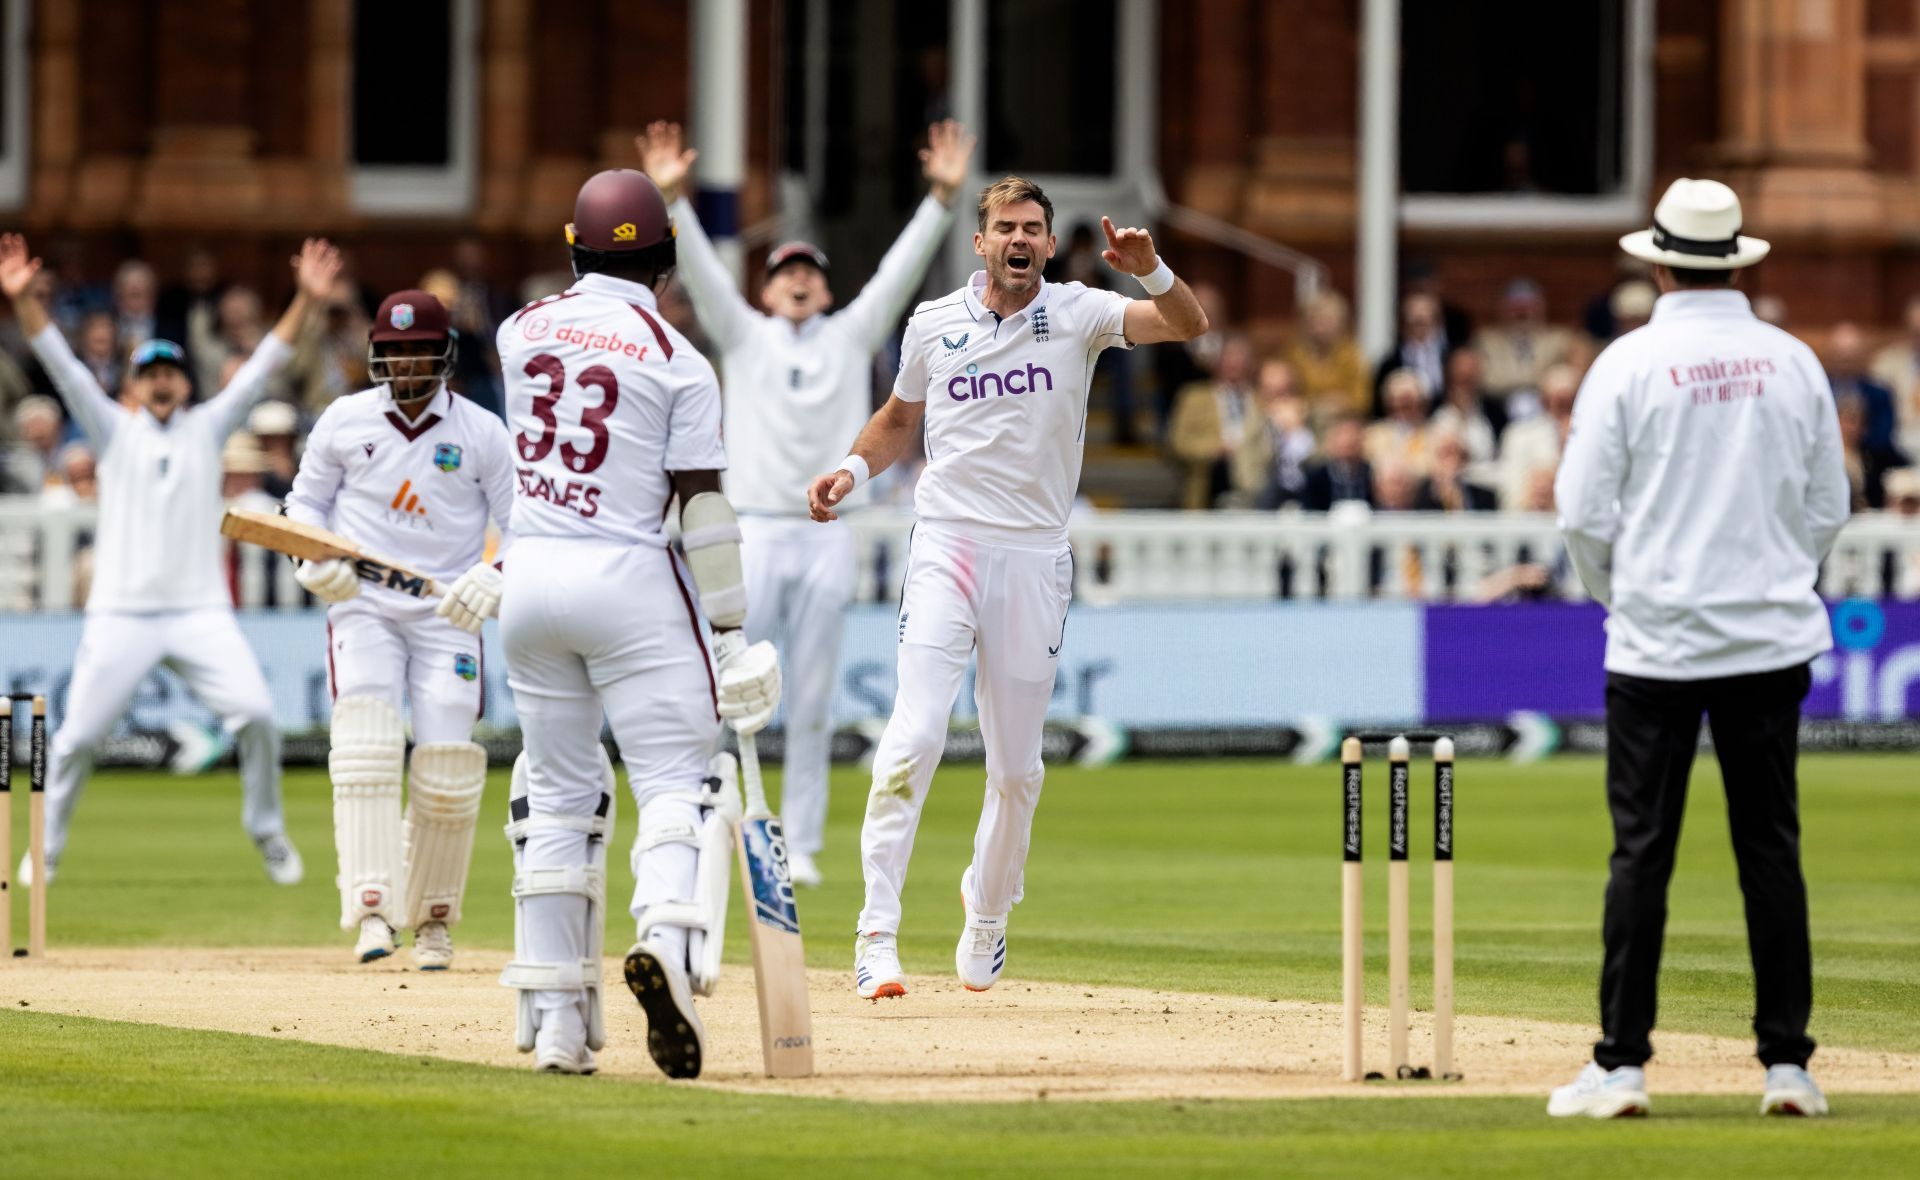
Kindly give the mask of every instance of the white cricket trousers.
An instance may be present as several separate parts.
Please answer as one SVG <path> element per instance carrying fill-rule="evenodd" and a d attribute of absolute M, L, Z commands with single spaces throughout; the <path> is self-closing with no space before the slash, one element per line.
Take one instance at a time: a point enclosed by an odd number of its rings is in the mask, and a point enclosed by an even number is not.
<path fill-rule="evenodd" d="M 613 540 L 521 536 L 506 561 L 500 622 L 510 685 L 523 732 L 530 816 L 590 817 L 604 788 L 598 748 L 605 714 L 627 771 L 643 834 L 676 824 L 697 829 L 702 786 L 719 734 L 715 676 L 691 582 L 671 550 Z M 553 893 L 520 901 L 530 962 L 576 963 L 589 954 L 586 897 Z M 638 921 L 651 904 L 694 900 L 698 850 L 684 843 L 664 843 L 637 858 L 631 914 Z M 578 868 L 589 864 L 586 832 L 538 824 L 529 831 L 522 858 L 525 869 Z M 535 1005 L 546 1011 L 581 1000 L 579 992 L 541 991 Z"/>
<path fill-rule="evenodd" d="M 328 609 L 328 670 L 334 700 L 358 696 L 382 700 L 401 716 L 405 695 L 415 744 L 467 742 L 484 706 L 484 667 L 481 638 L 470 634 L 435 614 L 437 601 L 389 602 L 364 593 Z"/>
<path fill-rule="evenodd" d="M 912 535 L 898 621 L 898 680 L 894 710 L 878 746 L 861 844 L 866 897 L 858 928 L 864 932 L 898 932 L 901 910 L 900 900 L 915 833 L 930 782 L 944 749 L 950 715 L 972 651 L 978 654 L 975 696 L 986 753 L 986 788 L 971 861 L 961 889 L 977 913 L 1004 916 L 1020 899 L 1031 828 L 1044 777 L 1041 755 L 1044 720 L 1053 689 L 1072 586 L 1072 561 L 1066 541 L 1044 536 L 1023 544 L 1015 531 L 960 531 L 962 526 L 922 522 Z"/>
<path fill-rule="evenodd" d="M 67 841 L 71 820 L 92 767 L 95 751 L 123 715 L 138 686 L 156 666 L 166 666 L 184 679 L 193 695 L 220 718 L 237 751 L 243 787 L 242 825 L 254 840 L 285 833 L 281 794 L 280 737 L 266 680 L 229 607 L 213 607 L 190 610 L 140 613 L 92 612 L 85 619 L 63 715 L 49 745 L 47 859 L 57 862 Z"/>
<path fill-rule="evenodd" d="M 789 850 L 814 856 L 822 850 L 828 802 L 833 700 L 837 686 L 845 612 L 854 595 L 856 575 L 854 536 L 844 521 L 817 523 L 805 518 L 747 514 L 741 517 L 743 567 L 748 597 L 747 636 L 751 642 L 770 640 L 778 647 L 782 667 L 785 750 L 780 804 L 783 827 Z"/>

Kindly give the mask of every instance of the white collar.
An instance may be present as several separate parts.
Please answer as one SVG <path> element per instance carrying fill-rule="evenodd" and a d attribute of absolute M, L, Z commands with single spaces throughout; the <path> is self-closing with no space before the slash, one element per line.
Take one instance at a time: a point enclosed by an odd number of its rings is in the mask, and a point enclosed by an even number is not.
<path fill-rule="evenodd" d="M 964 291 L 965 303 L 972 318 L 978 322 L 991 313 L 980 298 L 987 284 L 987 273 L 983 270 L 973 272 Z M 1036 292 L 1028 304 L 1012 314 L 1001 318 L 1009 320 L 1024 314 L 1029 314 L 1044 308 L 1052 285 L 1043 278 Z"/>
<path fill-rule="evenodd" d="M 430 397 L 424 410 L 416 417 L 415 422 L 423 423 L 431 416 L 444 416 L 449 409 L 453 395 L 444 381 Z M 377 386 L 384 408 L 396 414 L 400 412 L 389 385 L 383 383 Z M 400 414 L 403 420 L 407 416 Z"/>
<path fill-rule="evenodd" d="M 1752 318 L 1751 304 L 1745 293 L 1733 289 L 1679 289 L 1662 294 L 1657 298 L 1651 317 L 1652 322 L 1666 319 L 1710 316 L 1719 317 L 1734 315 Z"/>
<path fill-rule="evenodd" d="M 619 278 L 598 272 L 591 272 L 578 278 L 570 289 L 611 296 L 630 303 L 640 303 L 650 310 L 658 311 L 657 295 L 650 287 L 634 281 Z"/>

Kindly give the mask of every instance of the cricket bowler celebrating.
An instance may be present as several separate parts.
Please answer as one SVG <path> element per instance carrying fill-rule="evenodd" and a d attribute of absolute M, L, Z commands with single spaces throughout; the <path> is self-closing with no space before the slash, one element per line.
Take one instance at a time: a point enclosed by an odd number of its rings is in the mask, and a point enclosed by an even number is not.
<path fill-rule="evenodd" d="M 855 590 L 855 540 L 845 524 L 809 525 L 804 490 L 809 478 L 837 459 L 843 440 L 855 436 L 871 411 L 872 357 L 884 345 L 952 223 L 952 197 L 965 175 L 975 141 L 952 120 L 931 125 L 920 158 L 931 189 L 864 289 L 843 309 L 835 312 L 825 252 L 806 242 L 789 242 L 770 253 L 761 298 L 764 314 L 747 305 L 681 193 L 696 152 L 683 149 L 679 125 L 657 121 L 636 141 L 647 173 L 669 201 L 678 235 L 678 276 L 720 355 L 725 388 L 723 428 L 730 461 L 724 489 L 740 516 L 746 584 L 754 609 L 746 628 L 750 640 L 777 640 L 784 662 L 786 722 L 781 808 L 794 883 L 817 886 L 828 801 L 831 724 L 844 617 Z"/>
<path fill-rule="evenodd" d="M 330 755 L 343 929 L 359 931 L 354 953 L 364 963 L 392 953 L 398 928 L 413 927 L 416 966 L 443 971 L 453 961 L 449 927 L 458 922 L 486 769 L 486 752 L 470 738 L 485 701 L 479 630 L 500 602 L 501 574 L 485 557 L 488 518 L 503 527 L 497 559 L 510 547 L 513 471 L 510 441 L 501 419 L 447 389 L 458 346 L 447 310 L 427 291 L 405 289 L 382 302 L 369 333 L 368 370 L 378 386 L 334 400 L 315 423 L 284 509 L 289 518 L 335 531 L 379 554 L 399 559 L 446 588 L 437 605 L 376 582 L 364 587 L 351 561 L 302 562 L 296 578 L 328 607 L 328 660 L 333 696 Z M 403 823 L 401 804 L 405 735 L 400 711 L 403 693 L 411 707 L 414 747 L 408 772 L 410 795 Z"/>
<path fill-rule="evenodd" d="M 976 698 L 986 751 L 986 791 L 971 862 L 960 883 L 965 919 L 955 956 L 959 979 L 970 991 L 991 988 L 1004 968 L 1008 911 L 1020 900 L 1032 820 L 1043 782 L 1041 739 L 1063 639 L 1073 574 L 1066 523 L 1080 473 L 1089 382 L 1098 354 L 1107 347 L 1189 339 L 1207 330 L 1207 317 L 1189 289 L 1158 257 L 1146 230 L 1117 228 L 1103 217 L 1107 264 L 1139 279 L 1150 301 L 1041 278 L 1055 247 L 1051 203 L 1033 182 L 1009 176 L 981 193 L 974 246 L 987 266 L 958 291 L 918 307 L 907 325 L 894 395 L 872 418 L 837 471 L 815 478 L 808 493 L 813 519 L 826 521 L 850 492 L 894 461 L 924 424 L 929 461 L 915 490 L 918 516 L 898 614 L 898 686 L 893 713 L 877 748 L 861 847 L 866 890 L 855 949 L 856 993 L 867 1000 L 906 994 L 897 948 L 901 892 L 918 821 L 971 652 L 979 652 Z"/>
<path fill-rule="evenodd" d="M 595 174 L 579 191 L 568 235 L 577 282 L 559 296 L 530 305 L 502 325 L 497 336 L 517 468 L 511 560 L 506 563 L 501 630 L 526 748 L 512 778 L 510 837 L 515 844 L 516 953 L 501 982 L 520 991 L 517 1042 L 544 1071 L 591 1073 L 605 1036 L 600 994 L 608 838 L 613 826 L 614 779 L 601 745 L 603 718 L 609 723 L 639 808 L 632 905 L 638 936 L 625 961 L 625 978 L 648 1018 L 651 1058 L 672 1078 L 699 1075 L 705 1036 L 691 996 L 709 993 L 717 979 L 740 798 L 730 756 L 712 759 L 722 715 L 744 734 L 765 727 L 779 701 L 779 668 L 772 645 L 745 641 L 739 527 L 719 484 L 724 467 L 719 386 L 713 368 L 659 313 L 654 289 L 670 275 L 676 258 L 673 226 L 659 189 L 637 170 Z M 666 514 L 676 495 L 687 562 L 684 569 L 662 532 Z M 713 628 L 717 673 L 703 636 L 702 614 Z"/>
<path fill-rule="evenodd" d="M 303 878 L 302 859 L 285 835 L 280 783 L 280 737 L 266 680 L 235 619 L 223 565 L 221 451 L 289 355 L 310 309 L 325 298 L 341 266 L 337 251 L 324 240 L 308 239 L 294 262 L 298 288 L 289 307 L 224 389 L 200 404 L 192 404 L 186 354 L 176 342 L 153 338 L 133 349 L 128 369 L 129 406 L 114 400 L 75 356 L 30 286 L 41 265 L 18 234 L 0 237 L 0 286 L 11 299 L 22 330 L 97 455 L 100 499 L 94 575 L 64 717 L 51 745 L 46 866 L 51 880 L 98 743 L 107 736 L 141 682 L 157 664 L 171 667 L 205 705 L 220 715 L 237 748 L 243 785 L 242 821 L 274 882 L 291 886 Z"/>

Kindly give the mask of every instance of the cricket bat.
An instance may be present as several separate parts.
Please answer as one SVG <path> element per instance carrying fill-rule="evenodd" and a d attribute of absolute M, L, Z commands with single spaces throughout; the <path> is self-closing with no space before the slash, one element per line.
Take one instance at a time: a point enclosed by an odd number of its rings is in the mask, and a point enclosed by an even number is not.
<path fill-rule="evenodd" d="M 221 524 L 221 535 L 238 541 L 254 544 L 294 558 L 315 562 L 342 559 L 352 562 L 360 578 L 421 599 L 441 593 L 434 580 L 366 551 L 353 542 L 326 529 L 292 520 L 282 515 L 239 508 L 227 508 Z"/>
<path fill-rule="evenodd" d="M 738 741 L 745 800 L 744 812 L 738 830 L 741 875 L 747 906 L 766 1076 L 778 1078 L 808 1077 L 813 1073 L 811 1019 L 803 947 L 781 821 L 771 813 L 764 791 L 754 735 L 740 734 Z"/>

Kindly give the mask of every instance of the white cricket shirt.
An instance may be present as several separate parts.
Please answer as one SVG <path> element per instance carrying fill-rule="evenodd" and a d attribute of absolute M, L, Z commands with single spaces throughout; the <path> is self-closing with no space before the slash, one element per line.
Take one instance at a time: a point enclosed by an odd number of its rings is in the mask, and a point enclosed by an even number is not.
<path fill-rule="evenodd" d="M 285 509 L 288 518 L 330 529 L 374 552 L 447 585 L 484 558 L 489 517 L 502 527 L 496 559 L 504 558 L 512 540 L 508 524 L 513 506 L 513 460 L 507 430 L 499 418 L 441 385 L 418 420 L 409 421 L 396 407 L 385 385 L 338 398 L 327 407 L 310 433 Z M 413 603 L 411 596 L 378 584 L 365 584 L 361 593 L 377 600 Z"/>
<path fill-rule="evenodd" d="M 1026 308 L 1004 319 L 980 303 L 987 275 L 976 271 L 965 288 L 917 307 L 907 326 L 894 393 L 904 401 L 924 401 L 927 463 L 916 488 L 915 507 L 920 518 L 992 531 L 1009 530 L 1063 541 L 1080 475 L 1089 384 L 1098 354 L 1108 347 L 1130 347 L 1123 332 L 1127 296 L 1078 284 L 1044 282 Z"/>
<path fill-rule="evenodd" d="M 929 195 L 883 258 L 872 278 L 843 310 L 811 317 L 799 324 L 755 310 L 739 294 L 732 277 L 702 231 L 691 205 L 683 198 L 673 206 L 678 245 L 678 275 L 719 355 L 724 387 L 724 433 L 731 464 L 723 485 L 730 501 L 740 512 L 807 517 L 807 484 L 836 467 L 872 412 L 872 361 L 920 283 L 952 220 L 952 211 Z"/>
<path fill-rule="evenodd" d="M 558 296 L 529 305 L 500 325 L 497 338 L 516 473 L 512 529 L 516 536 L 564 536 L 613 539 L 664 547 L 663 521 L 673 494 L 668 472 L 725 469 L 719 385 L 712 366 L 659 313 L 653 291 L 636 283 L 591 273 Z"/>
<path fill-rule="evenodd" d="M 1590 592 L 1609 607 L 1606 669 L 1655 679 L 1694 680 L 1775 670 L 1806 661 L 1831 647 L 1829 620 L 1815 587 L 1818 568 L 1848 516 L 1848 489 L 1831 387 L 1815 354 L 1799 340 L 1755 318 L 1745 295 L 1729 289 L 1662 294 L 1649 323 L 1612 343 L 1592 365 L 1580 389 L 1555 491 L 1570 557 Z"/>
<path fill-rule="evenodd" d="M 50 325 L 32 338 L 31 345 L 96 454 L 100 512 L 94 540 L 94 574 L 86 609 L 90 612 L 151 612 L 232 606 L 219 527 L 223 510 L 221 452 L 226 436 L 239 427 L 291 350 L 270 332 L 225 388 L 204 403 L 178 407 L 164 424 L 146 409 L 131 410 L 110 398 L 70 349 L 57 327 Z"/>

